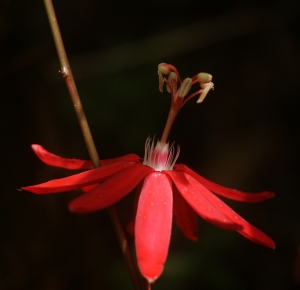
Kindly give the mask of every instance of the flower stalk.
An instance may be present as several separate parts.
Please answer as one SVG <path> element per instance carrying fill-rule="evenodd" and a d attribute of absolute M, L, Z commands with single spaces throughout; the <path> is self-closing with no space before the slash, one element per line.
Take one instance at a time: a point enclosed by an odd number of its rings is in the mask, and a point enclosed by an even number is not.
<path fill-rule="evenodd" d="M 52 0 L 44 0 L 44 3 L 52 33 L 56 47 L 61 67 L 60 72 L 64 79 L 69 92 L 84 139 L 88 152 L 94 168 L 102 167 L 101 165 L 92 135 L 87 121 L 79 95 L 77 89 L 72 72 L 64 46 L 58 23 L 53 5 Z M 143 290 L 143 287 L 141 283 L 140 278 L 133 260 L 128 244 L 124 231 L 115 207 L 112 204 L 108 209 L 111 220 L 120 246 L 121 250 L 129 271 L 133 285 L 135 290 Z M 145 279 L 145 286 L 149 285 Z"/>
<path fill-rule="evenodd" d="M 56 17 L 53 5 L 51 0 L 44 0 L 44 2 L 50 25 L 57 51 L 61 67 L 60 72 L 64 79 L 70 95 L 78 120 L 87 148 L 90 157 L 95 167 L 100 167 L 99 158 L 94 142 L 81 102 L 77 89 L 73 76 L 72 71 L 68 59 L 64 46 L 58 23 Z"/>

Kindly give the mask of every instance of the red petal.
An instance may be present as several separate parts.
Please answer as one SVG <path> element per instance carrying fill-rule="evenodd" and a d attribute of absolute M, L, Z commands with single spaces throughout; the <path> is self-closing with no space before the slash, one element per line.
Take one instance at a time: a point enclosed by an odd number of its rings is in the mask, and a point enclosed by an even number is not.
<path fill-rule="evenodd" d="M 227 230 L 235 230 L 240 229 L 242 227 L 229 218 L 218 209 L 203 195 L 203 191 L 207 191 L 212 195 L 214 195 L 194 179 L 188 175 L 182 172 L 172 171 L 162 171 L 171 177 L 174 183 L 181 194 L 184 198 L 195 211 L 204 219 L 217 226 Z"/>
<path fill-rule="evenodd" d="M 96 187 L 90 191 L 80 196 L 73 200 L 69 204 L 69 210 L 73 212 L 80 213 L 86 213 L 98 210 L 109 206 L 115 203 L 121 199 L 135 188 L 142 179 L 149 174 L 155 170 L 147 166 L 138 163 L 132 165 L 128 168 L 114 175 L 107 180 Z"/>
<path fill-rule="evenodd" d="M 64 158 L 53 154 L 48 151 L 42 147 L 43 146 L 37 144 L 33 144 L 31 147 L 40 160 L 49 165 L 66 169 L 72 170 L 76 170 L 93 169 L 94 167 L 91 161 L 89 160 L 84 160 Z M 111 159 L 101 160 L 101 165 L 104 166 L 112 164 L 118 162 L 123 161 L 140 162 L 141 158 L 134 154 L 129 154 L 124 156 L 116 158 Z"/>
<path fill-rule="evenodd" d="M 224 187 L 206 179 L 195 172 L 183 164 L 177 164 L 174 166 L 174 170 L 176 170 L 184 172 L 188 174 L 194 178 L 203 185 L 213 192 L 217 194 L 233 200 L 245 202 L 251 202 L 251 203 L 263 201 L 274 197 L 276 195 L 272 192 L 265 191 L 258 193 L 252 193 L 239 191 L 237 190 Z"/>
<path fill-rule="evenodd" d="M 142 275 L 151 283 L 155 281 L 162 273 L 167 256 L 170 240 L 172 220 L 172 186 L 171 181 L 165 174 L 158 172 L 154 172 L 145 178 L 144 184 L 141 192 L 137 211 L 135 227 L 135 242 L 138 265 Z"/>
<path fill-rule="evenodd" d="M 99 185 L 98 183 L 94 184 L 93 184 L 82 187 L 81 190 L 86 193 L 87 192 L 93 189 Z"/>
<path fill-rule="evenodd" d="M 196 213 L 185 200 L 179 192 L 175 186 L 173 186 L 173 215 L 174 213 L 175 222 L 185 237 L 193 241 L 197 241 L 198 235 L 197 214 Z"/>
<path fill-rule="evenodd" d="M 105 180 L 110 176 L 114 174 L 127 168 L 127 167 L 135 165 L 135 163 L 127 162 L 120 162 L 112 165 L 102 167 L 90 170 L 63 178 L 57 179 L 52 180 L 47 182 L 32 186 L 22 187 L 22 189 L 38 194 L 43 194 L 61 192 L 76 189 L 83 187 L 87 185 L 98 183 Z"/>
<path fill-rule="evenodd" d="M 238 224 L 242 226 L 242 229 L 237 230 L 240 234 L 252 241 L 259 244 L 275 249 L 275 244 L 273 240 L 260 230 L 249 223 L 240 216 L 227 205 L 217 197 L 199 183 L 192 177 L 187 174 L 183 173 L 188 181 L 198 188 L 198 189 L 202 194 L 208 200 L 218 209 L 225 215 Z"/>
<path fill-rule="evenodd" d="M 118 162 L 122 162 L 126 161 L 139 163 L 141 162 L 141 158 L 137 155 L 132 153 L 130 154 L 129 154 L 119 157 L 108 159 L 100 160 L 102 166 L 105 166 L 113 164 Z"/>
<path fill-rule="evenodd" d="M 52 166 L 68 169 L 72 170 L 83 169 L 90 169 L 94 168 L 91 161 L 85 160 L 73 159 L 63 158 L 59 156 L 55 155 L 44 149 L 41 145 L 35 144 L 31 145 L 31 146 L 33 150 L 40 160 L 49 165 Z"/>
<path fill-rule="evenodd" d="M 134 237 L 135 221 L 136 213 L 138 205 L 138 203 L 140 195 L 143 185 L 143 181 L 144 183 L 143 179 L 138 185 L 136 189 L 134 204 L 133 216 L 133 220 L 131 220 L 127 226 L 127 230 L 129 234 L 133 237 Z"/>

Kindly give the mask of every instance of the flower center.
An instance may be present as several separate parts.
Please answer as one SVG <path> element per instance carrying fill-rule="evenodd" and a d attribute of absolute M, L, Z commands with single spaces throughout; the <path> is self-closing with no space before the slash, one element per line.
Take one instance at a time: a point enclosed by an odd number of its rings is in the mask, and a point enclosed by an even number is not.
<path fill-rule="evenodd" d="M 153 169 L 157 171 L 168 170 L 172 170 L 175 163 L 179 156 L 180 151 L 180 147 L 178 145 L 176 155 L 173 143 L 170 147 L 168 143 L 163 144 L 159 141 L 157 141 L 156 145 L 154 148 L 155 143 L 155 139 L 151 140 L 151 138 L 147 138 L 145 145 L 145 152 L 143 164 L 153 168 Z"/>

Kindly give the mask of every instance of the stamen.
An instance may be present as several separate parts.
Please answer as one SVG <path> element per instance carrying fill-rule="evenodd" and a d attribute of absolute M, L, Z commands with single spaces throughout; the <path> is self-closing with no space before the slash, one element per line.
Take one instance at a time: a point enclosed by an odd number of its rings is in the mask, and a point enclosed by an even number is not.
<path fill-rule="evenodd" d="M 173 143 L 170 148 L 170 152 L 169 157 L 170 157 L 168 161 L 170 165 L 170 167 L 172 170 L 179 156 L 180 152 L 180 147 L 178 144 L 177 147 L 176 153 L 175 157 L 173 157 L 174 155 L 174 151 L 175 151 L 174 147 Z"/>
<path fill-rule="evenodd" d="M 212 79 L 212 75 L 209 75 L 211 74 L 200 72 L 197 76 L 197 78 L 200 84 L 200 87 L 203 89 L 200 95 L 198 101 L 197 99 L 197 103 L 202 103 L 205 98 L 208 92 L 212 89 L 213 89 L 214 85 L 211 81 Z"/>
<path fill-rule="evenodd" d="M 163 90 L 164 78 L 162 74 L 158 69 L 159 83 L 159 91 L 162 92 L 163 92 Z"/>
<path fill-rule="evenodd" d="M 166 89 L 171 95 L 171 106 L 168 117 L 161 139 L 162 144 L 166 144 L 168 137 L 170 131 L 174 121 L 180 109 L 192 98 L 199 95 L 197 103 L 201 103 L 205 98 L 207 94 L 210 90 L 214 88 L 214 84 L 212 82 L 212 75 L 202 72 L 193 76 L 192 78 L 187 78 L 181 81 L 180 76 L 177 70 L 173 65 L 165 63 L 161 63 L 158 65 L 159 85 L 159 89 L 162 93 L 164 83 L 166 83 Z M 188 94 L 192 86 L 199 82 L 201 89 L 194 92 L 189 95 Z M 167 80 L 163 75 L 169 75 Z M 179 81 L 180 85 L 179 90 L 177 85 Z M 170 154 L 172 154 L 172 149 L 169 150 Z"/>
<path fill-rule="evenodd" d="M 189 92 L 192 85 L 192 80 L 191 78 L 187 78 L 185 79 L 184 79 L 176 95 L 176 97 L 179 97 L 184 98 L 188 93 Z"/>
<path fill-rule="evenodd" d="M 201 93 L 198 100 L 197 99 L 197 103 L 199 103 L 203 102 L 206 96 L 211 89 L 214 89 L 214 85 L 212 82 L 205 84 L 205 87 L 204 84 L 202 84 L 204 88 Z"/>
<path fill-rule="evenodd" d="M 158 66 L 158 70 L 161 74 L 165 74 L 168 75 L 171 71 L 167 64 L 165 63 L 160 63 Z"/>
<path fill-rule="evenodd" d="M 199 82 L 202 89 L 203 87 L 202 88 L 201 84 L 203 84 L 211 82 L 212 78 L 212 75 L 211 75 L 207 73 L 202 72 L 198 74 L 197 77 L 197 78 Z"/>
<path fill-rule="evenodd" d="M 164 80 L 163 74 L 167 74 L 166 75 L 170 73 L 171 71 L 167 64 L 165 63 L 160 63 L 158 66 L 159 85 L 159 91 L 162 92 L 163 92 L 163 88 Z"/>
<path fill-rule="evenodd" d="M 168 80 L 168 82 L 166 86 L 167 91 L 172 94 L 175 95 L 177 91 L 177 84 L 178 80 L 177 75 L 173 72 L 172 71 L 169 75 Z M 172 91 L 171 93 L 170 86 L 172 90 Z"/>

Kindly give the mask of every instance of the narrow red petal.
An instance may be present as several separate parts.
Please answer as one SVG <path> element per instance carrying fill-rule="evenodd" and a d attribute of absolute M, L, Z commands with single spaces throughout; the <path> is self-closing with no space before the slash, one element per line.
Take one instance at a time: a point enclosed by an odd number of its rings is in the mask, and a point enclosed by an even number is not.
<path fill-rule="evenodd" d="M 158 172 L 154 172 L 145 178 L 138 205 L 135 226 L 135 242 L 138 265 L 142 275 L 151 283 L 155 281 L 162 273 L 167 256 L 170 241 L 172 220 L 172 184 L 170 179 L 165 174 Z"/>
<path fill-rule="evenodd" d="M 241 226 L 242 226 L 242 229 L 237 229 L 237 233 L 238 232 L 245 237 L 254 242 L 268 247 L 275 250 L 275 244 L 273 240 L 260 230 L 249 223 L 240 216 L 221 200 L 204 187 L 196 180 L 192 177 L 185 173 L 183 173 L 188 181 L 194 185 L 202 194 L 208 200 L 219 210 L 224 214 Z"/>
<path fill-rule="evenodd" d="M 224 197 L 234 200 L 238 201 L 254 203 L 263 201 L 274 197 L 275 195 L 273 192 L 265 191 L 258 193 L 243 192 L 237 190 L 224 187 L 204 178 L 183 164 L 177 164 L 174 166 L 174 170 L 176 170 L 184 172 L 188 174 L 194 178 L 204 186 L 213 192 Z"/>
<path fill-rule="evenodd" d="M 31 146 L 33 150 L 40 160 L 49 165 L 66 169 L 73 170 L 88 169 L 92 169 L 93 167 L 92 162 L 87 160 L 71 159 L 65 158 L 55 155 L 51 153 L 45 149 L 40 145 L 36 144 L 31 145 Z"/>
<path fill-rule="evenodd" d="M 108 159 L 100 160 L 102 166 L 105 166 L 113 164 L 118 162 L 122 162 L 126 161 L 140 163 L 142 159 L 137 155 L 132 153 L 126 155 L 114 158 Z"/>
<path fill-rule="evenodd" d="M 241 229 L 241 226 L 236 223 L 224 214 L 205 197 L 201 192 L 206 191 L 213 195 L 213 194 L 200 184 L 194 179 L 188 175 L 182 172 L 176 171 L 162 171 L 166 174 L 171 177 L 174 183 L 178 190 L 191 207 L 204 219 L 213 224 L 224 229 L 229 230 L 234 230 Z M 196 184 L 198 185 L 196 188 Z"/>
<path fill-rule="evenodd" d="M 66 158 L 61 157 L 53 154 L 48 151 L 40 145 L 34 143 L 31 147 L 40 160 L 47 164 L 51 166 L 58 167 L 71 170 L 81 170 L 92 169 L 94 168 L 92 162 L 89 160 L 72 159 Z M 101 160 L 101 165 L 103 166 L 110 165 L 117 162 L 124 161 L 136 162 L 140 162 L 141 158 L 134 154 L 129 154 L 127 155 L 111 159 Z"/>
<path fill-rule="evenodd" d="M 82 187 L 81 186 L 81 190 L 86 193 L 87 192 L 93 189 L 99 185 L 100 184 L 97 183 L 89 185 Z"/>
<path fill-rule="evenodd" d="M 173 212 L 175 220 L 176 225 L 177 225 L 185 237 L 193 241 L 197 241 L 198 235 L 197 214 L 196 213 L 185 200 L 179 192 L 175 186 L 173 186 Z"/>
<path fill-rule="evenodd" d="M 80 188 L 89 185 L 101 182 L 105 180 L 112 175 L 129 167 L 134 165 L 136 163 L 128 162 L 120 162 L 111 165 L 89 170 L 84 172 L 69 176 L 64 178 L 56 179 L 43 183 L 37 185 L 22 187 L 22 189 L 38 194 L 43 194 L 60 192 L 67 191 Z"/>
<path fill-rule="evenodd" d="M 73 212 L 80 213 L 86 213 L 91 212 L 102 209 L 111 205 L 115 203 L 121 199 L 135 188 L 142 179 L 149 174 L 155 170 L 147 166 L 138 163 L 132 165 L 128 168 L 114 175 L 90 191 L 80 196 L 73 200 L 69 204 L 69 210 Z"/>

